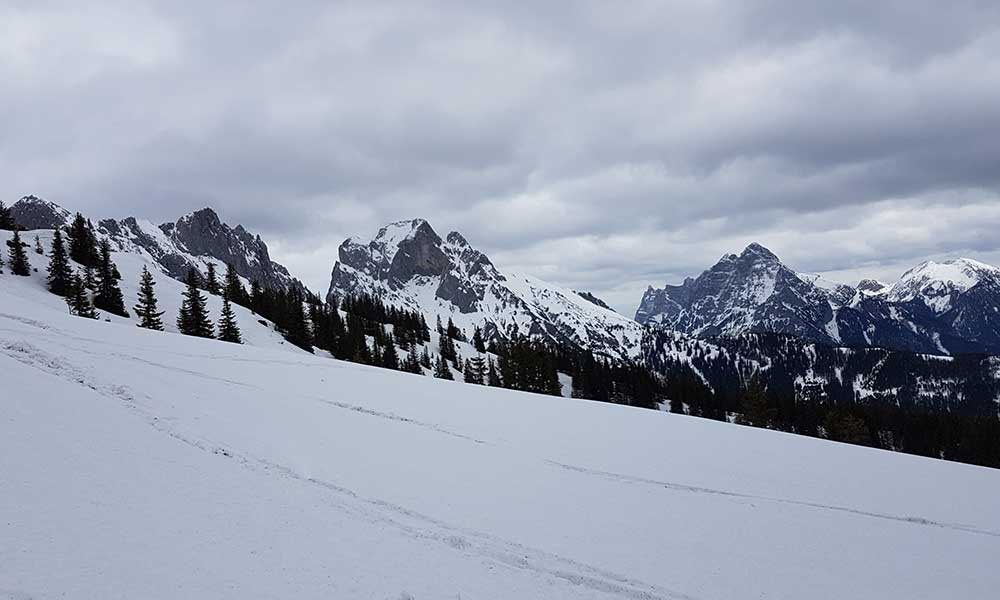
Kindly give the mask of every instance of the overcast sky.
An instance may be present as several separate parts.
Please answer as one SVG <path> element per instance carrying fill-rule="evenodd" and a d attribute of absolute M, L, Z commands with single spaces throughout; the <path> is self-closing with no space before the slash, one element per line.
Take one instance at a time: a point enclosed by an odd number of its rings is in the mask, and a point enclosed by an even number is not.
<path fill-rule="evenodd" d="M 1000 263 L 1000 2 L 743 0 L 739 2 L 314 2 L 130 1 L 85 3 L 5 0 L 0 5 L 0 196 L 8 204 L 29 192 L 96 217 L 137 215 L 161 222 L 207 205 L 265 238 L 275 258 L 317 291 L 325 291 L 340 242 L 349 235 L 370 236 L 386 222 L 424 216 L 441 235 L 457 229 L 504 269 L 527 272 L 577 289 L 590 289 L 630 316 L 646 286 L 678 282 L 753 241 L 764 243 L 792 267 L 850 282 L 868 274 L 888 280 L 920 260 L 964 255 Z"/>

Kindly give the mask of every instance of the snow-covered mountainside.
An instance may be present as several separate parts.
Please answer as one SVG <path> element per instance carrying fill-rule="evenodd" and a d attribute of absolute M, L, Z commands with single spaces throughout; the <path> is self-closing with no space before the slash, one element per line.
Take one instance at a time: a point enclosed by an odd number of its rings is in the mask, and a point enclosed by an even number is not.
<path fill-rule="evenodd" d="M 242 346 L 69 316 L 58 298 L 44 301 L 37 277 L 20 278 L 0 274 L 0 596 L 8 598 L 427 599 L 445 598 L 648 599 L 772 598 L 932 599 L 993 597 L 1000 584 L 995 558 L 1000 552 L 1000 471 L 910 456 L 666 413 L 465 385 L 325 359 L 286 347 Z M 172 280 L 163 277 L 158 290 L 165 300 Z"/>
<path fill-rule="evenodd" d="M 474 248 L 458 232 L 451 232 L 443 240 L 424 219 L 392 223 L 382 228 L 370 242 L 350 238 L 339 247 L 339 260 L 333 268 L 328 297 L 367 294 L 379 296 L 387 304 L 423 312 L 430 323 L 450 318 L 470 336 L 475 326 L 482 326 L 486 336 L 531 335 L 587 348 L 597 353 L 619 358 L 635 358 L 639 354 L 644 327 L 576 293 L 526 275 L 501 272 L 486 255 Z"/>
<path fill-rule="evenodd" d="M 986 282 L 995 284 L 1000 283 L 1000 268 L 970 259 L 961 258 L 940 262 L 928 261 L 906 272 L 887 292 L 887 299 L 893 302 L 906 302 L 917 299 L 922 301 L 937 314 L 943 314 L 951 309 L 960 296 L 981 283 Z"/>
<path fill-rule="evenodd" d="M 178 331 L 175 322 L 181 303 L 185 285 L 161 270 L 157 262 L 144 253 L 136 252 L 112 252 L 112 258 L 121 276 L 118 283 L 123 293 L 125 305 L 131 316 L 126 318 L 106 313 L 99 314 L 102 321 L 135 327 L 136 320 L 133 308 L 138 302 L 138 289 L 143 266 L 149 270 L 155 280 L 155 291 L 165 330 L 169 332 Z M 69 312 L 63 298 L 50 293 L 46 287 L 46 273 L 49 257 L 30 251 L 26 254 L 33 270 L 29 277 L 12 276 L 8 270 L 0 283 L 9 302 L 16 304 L 31 304 L 60 313 Z M 303 352 L 287 342 L 271 323 L 241 306 L 232 304 L 245 344 L 268 348 L 277 348 L 296 353 Z M 32 239 L 37 235 L 46 253 L 51 246 L 53 230 L 22 231 L 22 240 Z M 222 308 L 222 298 L 206 293 L 208 310 L 213 321 L 217 320 Z M 10 232 L 0 230 L 0 249 L 7 250 L 6 241 L 12 237 Z M 73 270 L 79 270 L 80 266 L 72 262 Z"/>
<path fill-rule="evenodd" d="M 146 220 L 130 217 L 121 220 L 103 219 L 96 226 L 98 233 L 109 239 L 118 252 L 142 253 L 151 258 L 167 273 L 176 279 L 183 279 L 190 267 L 196 267 L 204 273 L 209 263 L 215 264 L 222 276 L 226 263 L 232 263 L 239 275 L 249 282 L 258 281 L 265 287 L 285 289 L 290 285 L 305 290 L 301 282 L 292 277 L 285 267 L 271 260 L 266 245 L 259 235 L 252 234 L 239 225 L 233 228 L 222 222 L 213 209 L 205 208 L 179 218 L 176 222 L 156 225 Z M 32 196 L 26 196 L 11 207 L 12 216 L 23 230 L 53 229 L 67 225 L 72 217 L 69 211 L 55 203 Z"/>
<path fill-rule="evenodd" d="M 19 228 L 28 230 L 43 229 L 55 229 L 69 223 L 71 216 L 68 211 L 54 203 L 37 197 L 33 195 L 29 195 L 22 198 L 11 206 L 11 215 Z"/>
<path fill-rule="evenodd" d="M 948 262 L 943 266 L 929 263 L 911 271 L 890 288 L 878 282 L 865 280 L 856 288 L 823 280 L 820 276 L 796 273 L 783 264 L 775 255 L 758 244 L 751 244 L 739 255 L 729 254 L 697 278 L 689 278 L 681 285 L 647 289 L 635 317 L 637 321 L 704 337 L 737 335 L 749 332 L 768 332 L 786 334 L 829 345 L 881 347 L 931 354 L 952 354 L 966 352 L 1000 353 L 1000 292 L 1000 277 L 996 268 L 966 260 Z"/>

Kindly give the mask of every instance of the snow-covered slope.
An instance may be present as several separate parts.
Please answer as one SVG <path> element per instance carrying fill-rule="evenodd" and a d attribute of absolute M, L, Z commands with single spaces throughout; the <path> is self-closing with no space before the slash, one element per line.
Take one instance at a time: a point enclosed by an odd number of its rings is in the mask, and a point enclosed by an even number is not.
<path fill-rule="evenodd" d="M 1000 283 L 1000 268 L 967 258 L 962 258 L 940 262 L 928 261 L 904 273 L 898 282 L 892 285 L 887 294 L 887 298 L 893 302 L 908 302 L 916 299 L 922 301 L 937 314 L 945 313 L 952 308 L 956 299 L 971 288 L 984 281 Z"/>
<path fill-rule="evenodd" d="M 339 259 L 333 269 L 328 297 L 364 294 L 378 295 L 387 304 L 424 312 L 429 323 L 450 318 L 470 336 L 475 326 L 483 326 L 486 335 L 509 335 L 515 332 L 570 343 L 616 358 L 635 358 L 639 354 L 643 329 L 639 324 L 574 292 L 527 275 L 501 272 L 485 254 L 474 248 L 457 232 L 451 232 L 442 240 L 424 219 L 392 223 L 382 228 L 369 243 L 351 237 L 339 247 Z"/>
<path fill-rule="evenodd" d="M 1000 549 L 1000 472 L 664 413 L 465 385 L 339 362 L 279 348 L 240 346 L 73 317 L 32 295 L 33 281 L 0 276 L 0 595 L 13 598 L 375 598 L 379 599 L 508 598 L 779 599 L 991 598 L 1000 585 L 995 559 Z"/>
<path fill-rule="evenodd" d="M 965 259 L 939 264 L 928 263 L 908 272 L 892 288 L 871 280 L 862 281 L 857 288 L 828 281 L 817 275 L 796 273 L 783 264 L 773 253 L 758 244 L 751 244 L 740 254 L 727 255 L 697 278 L 689 278 L 681 285 L 647 289 L 634 318 L 641 323 L 657 325 L 697 336 L 732 336 L 752 332 L 782 333 L 829 345 L 883 347 L 921 353 L 950 354 L 969 352 L 1000 353 L 1000 317 L 995 310 L 1000 303 L 1000 269 Z"/>
<path fill-rule="evenodd" d="M 101 321 L 126 324 L 134 327 L 135 319 L 133 307 L 138 301 L 139 281 L 143 266 L 148 267 L 156 282 L 155 289 L 159 310 L 164 312 L 162 319 L 165 329 L 172 332 L 177 332 L 175 321 L 180 307 L 185 286 L 162 271 L 157 263 L 143 252 L 113 252 L 112 257 L 122 277 L 119 283 L 123 293 L 126 308 L 132 316 L 128 319 L 102 312 L 100 316 Z M 0 284 L 7 295 L 21 302 L 40 306 L 61 313 L 69 312 L 63 298 L 49 293 L 46 288 L 46 273 L 48 257 L 29 250 L 28 257 L 33 269 L 31 277 L 16 277 L 7 273 Z M 255 346 L 286 349 L 297 353 L 302 351 L 287 343 L 281 334 L 274 330 L 274 325 L 242 306 L 232 305 L 246 344 Z M 21 233 L 22 240 L 31 240 L 37 235 L 44 249 L 49 252 L 53 230 L 38 230 Z M 208 300 L 207 304 L 213 323 L 218 319 L 222 306 L 222 298 L 205 293 Z M 7 250 L 6 242 L 11 236 L 10 232 L 0 230 L 0 249 Z"/>

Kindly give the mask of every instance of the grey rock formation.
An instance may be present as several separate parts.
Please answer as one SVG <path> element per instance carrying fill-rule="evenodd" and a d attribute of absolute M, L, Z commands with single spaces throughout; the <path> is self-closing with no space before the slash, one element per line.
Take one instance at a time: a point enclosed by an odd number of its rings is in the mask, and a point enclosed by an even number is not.
<path fill-rule="evenodd" d="M 68 224 L 71 218 L 70 213 L 55 203 L 30 195 L 22 198 L 11 206 L 11 214 L 18 227 L 28 230 L 41 229 L 56 229 Z"/>

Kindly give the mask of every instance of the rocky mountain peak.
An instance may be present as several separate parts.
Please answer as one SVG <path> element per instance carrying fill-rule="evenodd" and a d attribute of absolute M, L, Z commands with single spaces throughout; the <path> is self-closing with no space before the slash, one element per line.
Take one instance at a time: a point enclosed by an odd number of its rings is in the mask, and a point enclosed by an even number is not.
<path fill-rule="evenodd" d="M 38 229 L 54 229 L 62 227 L 70 222 L 71 216 L 70 212 L 53 202 L 32 195 L 28 195 L 23 197 L 10 207 L 11 214 L 16 224 L 23 229 L 29 230 Z"/>
<path fill-rule="evenodd" d="M 450 232 L 443 241 L 427 221 L 416 219 L 393 223 L 381 228 L 369 242 L 356 238 L 347 238 L 338 249 L 339 259 L 332 269 L 328 299 L 364 294 L 379 296 L 386 304 L 422 312 L 429 322 L 451 319 L 470 336 L 474 327 L 481 327 L 487 337 L 504 337 L 518 333 L 590 347 L 596 353 L 622 358 L 638 356 L 643 328 L 633 321 L 598 308 L 589 299 L 534 278 L 501 272 L 484 253 L 474 247 L 458 232 Z"/>
<path fill-rule="evenodd" d="M 778 263 L 780 261 L 777 256 L 764 246 L 756 242 L 751 243 L 744 249 L 739 258 L 746 260 L 760 260 Z"/>

